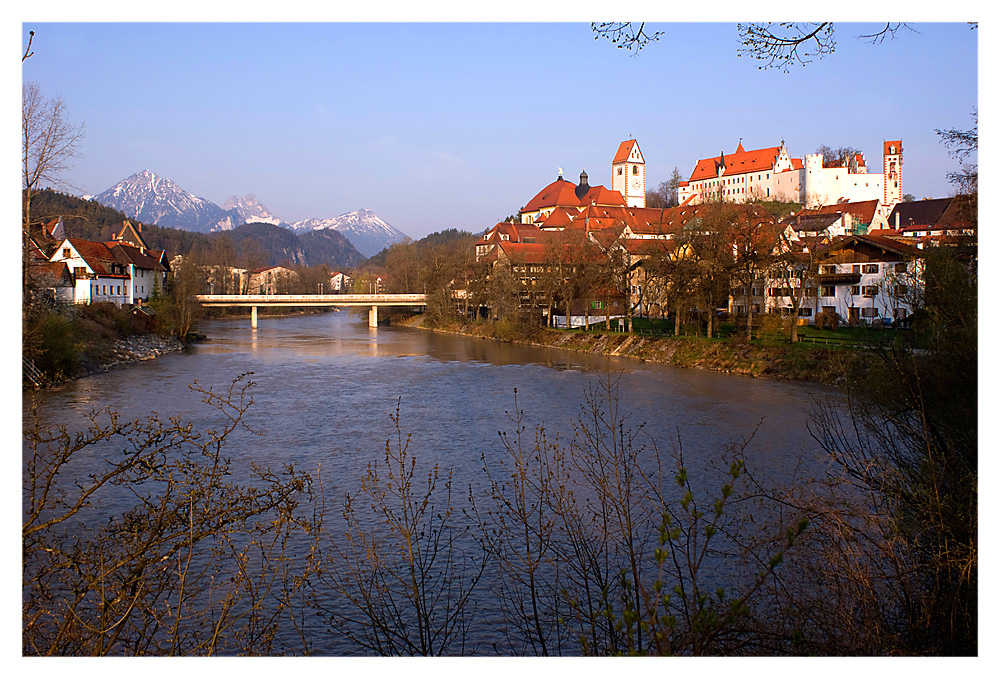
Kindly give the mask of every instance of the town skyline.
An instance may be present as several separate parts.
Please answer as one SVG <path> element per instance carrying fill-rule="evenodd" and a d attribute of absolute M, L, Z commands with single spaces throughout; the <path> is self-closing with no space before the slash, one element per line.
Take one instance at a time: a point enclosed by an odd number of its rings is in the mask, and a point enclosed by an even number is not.
<path fill-rule="evenodd" d="M 80 158 L 65 178 L 78 194 L 96 195 L 133 174 L 147 169 L 212 202 L 251 193 L 283 221 L 326 218 L 366 207 L 414 239 L 449 227 L 479 233 L 520 208 L 559 173 L 572 182 L 586 169 L 592 185 L 611 186 L 611 160 L 620 141 L 636 138 L 645 158 L 647 192 L 667 180 L 676 166 L 685 180 L 701 158 L 785 143 L 791 156 L 800 158 L 822 145 L 858 147 L 871 167 L 880 167 L 882 141 L 903 139 L 903 192 L 919 199 L 951 195 L 946 173 L 956 166 L 934 129 L 969 128 L 978 102 L 978 33 L 962 23 L 921 23 L 878 46 L 853 37 L 871 31 L 873 24 L 839 24 L 836 53 L 789 71 L 759 70 L 752 60 L 738 56 L 736 23 L 648 24 L 665 35 L 634 56 L 593 34 L 588 23 L 360 24 L 67 24 L 26 22 L 22 26 L 23 43 L 33 29 L 35 54 L 22 64 L 23 80 L 36 82 L 48 96 L 62 96 L 72 120 L 87 126 Z"/>

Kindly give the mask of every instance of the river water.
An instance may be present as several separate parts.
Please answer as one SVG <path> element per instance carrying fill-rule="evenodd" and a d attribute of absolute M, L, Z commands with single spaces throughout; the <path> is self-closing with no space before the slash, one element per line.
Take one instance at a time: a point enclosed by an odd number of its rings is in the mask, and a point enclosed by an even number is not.
<path fill-rule="evenodd" d="M 345 311 L 292 317 L 260 317 L 259 328 L 251 330 L 248 318 L 205 321 L 200 328 L 210 339 L 181 353 L 87 377 L 40 394 L 38 412 L 44 423 L 81 427 L 92 409 L 111 408 L 130 418 L 154 410 L 192 420 L 196 426 L 213 424 L 212 415 L 188 387 L 192 382 L 221 391 L 239 374 L 253 371 L 255 402 L 246 419 L 262 436 L 237 439 L 226 451 L 237 467 L 255 462 L 276 467 L 289 461 L 308 471 L 322 467 L 327 495 L 335 501 L 354 490 L 369 461 L 378 459 L 395 430 L 391 418 L 398 405 L 402 432 L 411 435 L 411 448 L 420 462 L 454 470 L 456 489 L 482 489 L 482 457 L 496 456 L 500 450 L 499 432 L 514 430 L 506 413 L 514 410 L 514 390 L 529 433 L 543 425 L 549 437 L 570 438 L 588 391 L 608 379 L 616 382 L 619 407 L 631 427 L 642 425 L 650 445 L 673 451 L 680 440 L 688 467 L 706 470 L 719 459 L 727 444 L 756 432 L 744 453 L 749 467 L 758 475 L 785 482 L 802 462 L 819 470 L 823 456 L 806 429 L 813 398 L 833 395 L 822 386 L 775 382 L 730 375 L 396 327 L 368 328 L 365 318 Z M 319 645 L 317 652 L 341 652 L 343 648 Z"/>

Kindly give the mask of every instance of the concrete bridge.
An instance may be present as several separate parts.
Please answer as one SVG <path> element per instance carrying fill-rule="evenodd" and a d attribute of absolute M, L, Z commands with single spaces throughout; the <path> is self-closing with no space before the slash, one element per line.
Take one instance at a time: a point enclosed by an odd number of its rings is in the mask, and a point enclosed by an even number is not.
<path fill-rule="evenodd" d="M 257 328 L 257 307 L 295 307 L 318 306 L 334 307 L 365 306 L 370 307 L 369 316 L 369 327 L 377 327 L 378 306 L 426 306 L 426 294 L 336 294 L 318 295 L 196 295 L 195 299 L 204 306 L 222 307 L 226 306 L 251 307 L 251 328 Z"/>

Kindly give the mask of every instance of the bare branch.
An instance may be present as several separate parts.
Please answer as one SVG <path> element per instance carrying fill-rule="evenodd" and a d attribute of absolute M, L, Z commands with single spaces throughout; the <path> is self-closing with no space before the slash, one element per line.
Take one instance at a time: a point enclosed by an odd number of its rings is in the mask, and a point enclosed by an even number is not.
<path fill-rule="evenodd" d="M 915 33 L 920 33 L 907 24 L 902 22 L 892 23 L 888 23 L 880 30 L 871 34 L 863 34 L 856 37 L 862 39 L 874 45 L 880 44 L 887 39 L 894 40 L 898 31 L 905 29 Z"/>
<path fill-rule="evenodd" d="M 737 28 L 741 42 L 741 47 L 738 51 L 738 56 L 747 56 L 765 62 L 759 69 L 778 68 L 787 73 L 789 66 L 796 63 L 804 66 L 811 61 L 810 57 L 819 57 L 835 52 L 834 30 L 832 22 L 811 23 L 789 22 L 781 23 L 756 23 L 738 24 Z"/>
<path fill-rule="evenodd" d="M 28 58 L 34 54 L 31 50 L 31 44 L 33 39 L 34 33 L 33 31 L 29 31 L 29 40 L 24 54 L 22 57 L 22 63 Z"/>
<path fill-rule="evenodd" d="M 636 54 L 649 43 L 657 41 L 664 32 L 658 31 L 648 35 L 644 30 L 644 21 L 636 25 L 631 22 L 592 22 L 591 27 L 595 34 L 595 40 L 601 37 L 608 39 L 620 49 L 624 48 Z"/>

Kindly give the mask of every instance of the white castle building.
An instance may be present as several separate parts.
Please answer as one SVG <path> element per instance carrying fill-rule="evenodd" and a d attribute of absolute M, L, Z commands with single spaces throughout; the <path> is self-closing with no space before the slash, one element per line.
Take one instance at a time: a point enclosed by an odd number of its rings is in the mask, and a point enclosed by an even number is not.
<path fill-rule="evenodd" d="M 863 155 L 859 153 L 838 167 L 823 167 L 823 155 L 808 154 L 802 159 L 790 157 L 783 141 L 780 146 L 747 151 L 740 142 L 735 152 L 727 157 L 723 151 L 719 157 L 699 160 L 688 181 L 680 183 L 677 200 L 694 204 L 709 201 L 747 202 L 754 200 L 773 200 L 802 203 L 809 209 L 838 203 L 880 200 L 883 210 L 889 210 L 902 199 L 901 171 L 902 159 L 902 142 L 897 141 L 883 141 L 883 165 L 881 173 L 868 173 Z"/>

